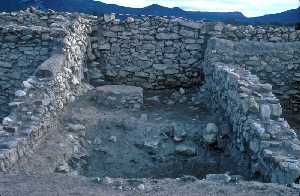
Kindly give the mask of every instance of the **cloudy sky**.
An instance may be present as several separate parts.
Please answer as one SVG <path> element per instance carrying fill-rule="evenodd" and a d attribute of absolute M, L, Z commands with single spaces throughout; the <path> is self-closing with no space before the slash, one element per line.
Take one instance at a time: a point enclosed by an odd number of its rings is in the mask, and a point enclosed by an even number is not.
<path fill-rule="evenodd" d="M 131 7 L 144 7 L 153 4 L 159 4 L 168 7 L 179 7 L 185 10 L 196 11 L 241 11 L 245 15 L 249 17 L 257 16 L 274 13 L 277 13 L 291 9 L 294 9 L 298 7 L 299 1 L 297 0 L 99 0 L 105 3 L 117 4 L 119 5 Z"/>

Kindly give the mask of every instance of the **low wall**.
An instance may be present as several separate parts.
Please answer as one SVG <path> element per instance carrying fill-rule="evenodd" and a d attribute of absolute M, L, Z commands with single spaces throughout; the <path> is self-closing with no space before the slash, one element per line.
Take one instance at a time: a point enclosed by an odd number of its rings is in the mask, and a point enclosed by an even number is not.
<path fill-rule="evenodd" d="M 238 149 L 242 156 L 246 155 L 250 157 L 250 166 L 253 177 L 261 178 L 262 180 L 286 184 L 299 181 L 300 171 L 300 142 L 297 138 L 295 131 L 291 129 L 286 121 L 281 117 L 282 109 L 278 99 L 272 94 L 272 85 L 262 83 L 257 76 L 253 75 L 247 70 L 240 66 L 224 62 L 222 45 L 225 40 L 211 39 L 208 44 L 205 59 L 204 69 L 206 81 L 205 88 L 210 95 L 210 104 L 214 109 L 222 112 L 232 125 L 233 129 L 231 134 L 234 135 L 234 146 Z"/>
<path fill-rule="evenodd" d="M 258 76 L 263 83 L 270 83 L 273 87 L 273 92 L 280 100 L 285 110 L 298 111 L 300 108 L 300 96 L 299 98 L 300 90 L 300 42 L 271 43 L 265 42 L 254 42 L 246 41 L 234 42 L 223 40 L 219 40 L 217 43 L 216 48 L 218 52 L 213 57 L 213 58 L 225 63 L 234 64 L 247 68 L 254 74 Z"/>
<path fill-rule="evenodd" d="M 85 16 L 85 19 L 79 15 L 67 13 L 60 13 L 52 11 L 45 12 L 33 9 L 28 9 L 25 11 L 6 13 L 0 13 L 0 21 L 1 25 L 0 30 L 0 120 L 9 113 L 10 109 L 8 103 L 13 99 L 15 91 L 21 87 L 23 81 L 33 74 L 34 70 L 43 62 L 53 54 L 62 53 L 64 41 L 68 33 L 72 33 L 70 30 L 73 25 L 76 25 L 76 21 L 80 18 L 85 21 L 90 31 L 91 26 L 90 22 L 91 16 Z M 85 51 L 89 42 L 89 35 L 86 33 L 82 35 L 74 31 L 73 35 L 68 36 L 74 38 L 75 42 L 80 41 L 80 43 L 70 43 L 76 48 L 70 48 L 67 53 L 79 54 L 79 50 Z M 67 57 L 70 58 L 83 58 L 80 56 L 78 57 Z M 83 78 L 83 73 L 80 73 L 80 77 Z M 78 28 L 79 24 L 73 28 Z M 76 36 L 80 36 L 80 38 L 75 38 Z"/>
<path fill-rule="evenodd" d="M 0 170 L 5 171 L 11 167 L 16 161 L 39 143 L 41 139 L 50 129 L 55 128 L 57 119 L 65 104 L 74 100 L 76 95 L 80 94 L 82 90 L 83 76 L 87 52 L 88 38 L 87 34 L 90 30 L 88 21 L 79 17 L 69 29 L 61 35 L 66 35 L 62 41 L 60 50 L 61 54 L 54 54 L 37 68 L 33 76 L 22 82 L 24 88 L 16 91 L 14 101 L 10 103 L 13 108 L 9 116 L 5 117 L 0 128 Z"/>
<path fill-rule="evenodd" d="M 20 88 L 22 81 L 32 75 L 34 70 L 44 61 L 50 56 L 52 46 L 50 32 L 49 28 L 35 27 L 31 28 L 19 26 L 1 26 L 0 29 L 0 119 L 4 116 L 8 114 L 9 110 L 8 104 L 12 99 L 16 90 L 16 89 Z"/>
<path fill-rule="evenodd" d="M 8 13 L 4 12 L 0 12 L 0 23 L 2 26 L 11 25 L 17 25 L 30 27 L 31 26 L 51 27 L 56 28 L 54 27 L 59 27 L 66 26 L 72 24 L 73 21 L 76 20 L 77 16 L 76 14 L 65 13 L 61 12 L 56 12 L 52 10 L 44 11 L 38 10 L 34 8 L 29 8 L 25 10 L 17 12 L 10 12 Z"/>

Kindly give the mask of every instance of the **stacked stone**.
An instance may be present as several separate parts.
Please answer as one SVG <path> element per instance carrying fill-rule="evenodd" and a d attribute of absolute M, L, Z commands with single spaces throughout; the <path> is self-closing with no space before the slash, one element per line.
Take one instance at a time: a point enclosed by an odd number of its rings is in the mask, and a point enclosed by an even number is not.
<path fill-rule="evenodd" d="M 225 25 L 222 23 L 214 23 L 194 22 L 176 18 L 168 19 L 161 17 L 148 16 L 136 18 L 130 17 L 124 20 L 116 19 L 115 15 L 106 15 L 103 17 L 98 17 L 98 23 L 93 26 L 93 33 L 91 36 L 91 45 L 92 51 L 89 60 L 89 79 L 95 86 L 103 84 L 107 81 L 115 83 L 123 83 L 141 86 L 145 88 L 158 89 L 182 86 L 189 86 L 201 83 L 203 80 L 201 68 L 202 69 L 203 58 L 207 40 L 212 37 L 217 37 L 232 40 L 252 40 L 276 42 L 281 42 L 285 41 L 292 42 L 300 40 L 300 32 L 295 31 L 292 27 L 274 27 L 268 26 L 264 27 L 260 26 L 255 27 L 250 25 L 246 26 L 241 26 Z"/>
<path fill-rule="evenodd" d="M 74 14 L 66 13 L 62 13 L 56 12 L 51 10 L 45 11 L 38 10 L 34 8 L 29 8 L 23 11 L 6 13 L 7 12 L 0 12 L 0 24 L 4 26 L 9 25 L 17 25 L 30 27 L 31 26 L 37 26 L 48 27 L 52 25 L 53 24 L 59 24 L 57 23 L 61 24 L 56 26 L 58 27 L 66 26 L 72 24 L 72 21 L 76 20 L 77 16 Z"/>
<path fill-rule="evenodd" d="M 217 37 L 236 41 L 245 39 L 248 40 L 259 41 L 280 42 L 290 42 L 299 41 L 300 39 L 300 31 L 295 31 L 295 27 L 273 26 L 260 26 L 244 25 L 236 26 L 228 24 L 227 25 L 221 24 L 221 26 L 223 26 L 220 36 Z"/>
<path fill-rule="evenodd" d="M 300 177 L 300 142 L 297 138 L 295 131 L 291 129 L 286 121 L 281 117 L 282 111 L 279 101 L 272 92 L 272 86 L 269 84 L 264 84 L 260 82 L 257 76 L 253 75 L 247 70 L 239 66 L 227 63 L 222 63 L 223 59 L 219 55 L 219 47 L 224 42 L 215 39 L 209 41 L 205 59 L 204 69 L 206 80 L 205 87 L 210 96 L 211 106 L 216 110 L 222 111 L 232 124 L 235 141 L 234 146 L 243 154 L 247 154 L 250 158 L 250 164 L 253 176 L 260 174 L 265 180 L 274 182 L 287 184 L 295 182 Z"/>
<path fill-rule="evenodd" d="M 60 36 L 55 40 L 62 42 L 57 44 L 56 52 L 61 52 L 61 54 L 54 54 L 34 70 L 34 76 L 30 77 L 22 82 L 23 89 L 15 91 L 15 99 L 8 104 L 13 108 L 9 116 L 5 117 L 0 128 L 0 170 L 4 171 L 8 169 L 21 157 L 28 151 L 37 145 L 48 130 L 55 127 L 58 113 L 63 109 L 65 104 L 74 100 L 75 96 L 81 93 L 83 76 L 87 52 L 88 38 L 87 34 L 89 33 L 90 29 L 89 21 L 83 19 L 79 16 L 70 27 L 63 27 L 64 29 L 60 31 Z"/>
<path fill-rule="evenodd" d="M 213 58 L 217 58 L 222 62 L 239 65 L 246 68 L 259 77 L 261 81 L 270 83 L 273 87 L 273 92 L 280 100 L 283 105 L 285 110 L 298 111 L 300 107 L 300 96 L 299 98 L 300 90 L 299 84 L 300 76 L 300 42 L 273 43 L 245 41 L 234 42 L 223 40 L 218 40 L 216 48 L 217 52 Z"/>
<path fill-rule="evenodd" d="M 19 26 L 1 26 L 0 29 L 0 119 L 5 115 L 7 115 L 9 110 L 8 103 L 14 95 L 15 90 L 21 86 L 21 81 L 29 77 L 38 66 L 40 64 L 48 58 L 51 50 L 51 37 L 49 29 L 41 27 L 37 27 L 31 28 Z"/>
<path fill-rule="evenodd" d="M 148 17 L 140 19 L 135 19 L 130 17 L 123 21 L 117 21 L 114 17 L 106 15 L 103 19 L 100 17 L 91 37 L 92 44 L 92 48 L 94 56 L 90 59 L 89 74 L 91 82 L 96 84 L 106 79 L 115 83 L 123 83 L 141 86 L 145 88 L 149 88 L 156 89 L 179 86 L 190 86 L 194 84 L 198 84 L 201 80 L 200 74 L 201 64 L 203 57 L 205 47 L 204 40 L 204 36 L 201 32 L 202 23 L 188 23 L 178 19 L 170 20 L 159 17 Z"/>
<path fill-rule="evenodd" d="M 0 20 L 1 24 L 0 31 L 0 101 L 0 120 L 9 113 L 10 109 L 8 104 L 12 99 L 16 90 L 21 87 L 21 82 L 33 74 L 34 70 L 43 62 L 50 57 L 51 54 L 62 53 L 65 48 L 65 53 L 74 54 L 72 57 L 68 56 L 69 63 L 76 65 L 71 59 L 78 58 L 82 61 L 86 61 L 86 57 L 81 55 L 86 53 L 86 49 L 89 42 L 89 37 L 87 32 L 90 31 L 91 24 L 89 22 L 93 18 L 90 16 L 85 16 L 85 18 L 73 14 L 63 13 L 59 13 L 52 11 L 45 12 L 33 9 L 28 9 L 28 10 L 15 13 L 0 13 Z M 81 79 L 83 76 L 83 70 L 78 75 Z M 67 36 L 68 33 L 72 33 L 70 29 L 74 30 L 73 35 Z M 89 25 L 80 25 L 84 23 Z"/>

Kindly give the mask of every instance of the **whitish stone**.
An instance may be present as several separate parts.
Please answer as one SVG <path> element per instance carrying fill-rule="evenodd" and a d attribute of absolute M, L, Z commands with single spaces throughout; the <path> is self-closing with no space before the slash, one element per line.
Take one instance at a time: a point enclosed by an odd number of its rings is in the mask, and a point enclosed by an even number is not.
<path fill-rule="evenodd" d="M 73 75 L 72 79 L 72 83 L 75 85 L 81 84 L 80 83 L 77 77 Z"/>
<path fill-rule="evenodd" d="M 282 109 L 280 104 L 279 103 L 277 104 L 273 104 L 269 105 L 271 106 L 271 115 L 276 117 L 280 117 L 282 114 Z"/>
<path fill-rule="evenodd" d="M 86 129 L 86 127 L 84 125 L 80 124 L 73 124 L 69 123 L 68 125 L 67 123 L 68 129 L 69 131 L 76 132 L 81 131 Z"/>
<path fill-rule="evenodd" d="M 231 177 L 227 174 L 209 174 L 207 175 L 206 176 L 206 180 L 214 182 L 223 183 L 227 183 L 231 181 Z"/>
<path fill-rule="evenodd" d="M 106 184 L 110 184 L 114 183 L 113 179 L 109 177 L 105 177 L 103 180 L 103 183 Z"/>
<path fill-rule="evenodd" d="M 128 17 L 126 20 L 127 23 L 133 23 L 135 21 L 133 17 Z"/>
<path fill-rule="evenodd" d="M 26 96 L 26 92 L 22 90 L 18 90 L 15 92 L 15 96 L 18 97 L 22 97 Z"/>
<path fill-rule="evenodd" d="M 109 141 L 115 143 L 117 142 L 117 137 L 115 136 L 110 136 Z"/>
<path fill-rule="evenodd" d="M 266 104 L 262 104 L 260 107 L 261 120 L 262 119 L 264 121 L 269 121 L 270 119 L 271 114 L 271 110 L 270 106 Z"/>
<path fill-rule="evenodd" d="M 259 112 L 259 104 L 256 102 L 254 97 L 250 97 L 249 100 L 249 109 L 250 111 L 255 113 L 258 112 Z"/>
<path fill-rule="evenodd" d="M 251 150 L 255 153 L 257 153 L 259 150 L 260 146 L 258 141 L 256 140 L 252 140 L 251 139 L 250 144 L 249 146 Z"/>
<path fill-rule="evenodd" d="M 191 156 L 195 156 L 196 154 L 196 149 L 194 147 L 185 145 L 183 144 L 176 146 L 175 151 L 176 153 L 180 155 Z"/>
<path fill-rule="evenodd" d="M 181 95 L 185 94 L 185 90 L 182 88 L 179 89 L 180 93 L 181 94 L 183 94 Z"/>
<path fill-rule="evenodd" d="M 29 89 L 32 88 L 33 88 L 33 86 L 30 82 L 26 81 L 24 81 L 22 82 L 24 87 Z"/>
<path fill-rule="evenodd" d="M 72 95 L 72 96 L 69 97 L 69 100 L 71 103 L 75 101 L 76 99 L 76 97 Z"/>
<path fill-rule="evenodd" d="M 139 184 L 137 188 L 141 191 L 145 190 L 145 185 L 143 184 Z"/>
<path fill-rule="evenodd" d="M 5 117 L 2 121 L 3 126 L 4 125 L 8 125 L 13 122 L 13 121 L 14 120 L 9 117 Z"/>
<path fill-rule="evenodd" d="M 148 119 L 148 115 L 146 114 L 141 114 L 140 120 L 143 121 L 147 121 Z"/>
<path fill-rule="evenodd" d="M 203 135 L 202 135 L 205 142 L 209 144 L 215 143 L 217 140 L 217 135 L 219 131 L 217 126 L 213 123 L 208 123 L 205 130 L 204 129 Z"/>
<path fill-rule="evenodd" d="M 104 20 L 105 22 L 109 22 L 115 20 L 115 15 L 113 14 L 104 14 Z"/>
<path fill-rule="evenodd" d="M 263 128 L 261 124 L 254 122 L 253 125 L 254 130 L 255 129 L 258 134 L 259 135 L 263 135 L 265 132 L 265 128 Z"/>
<path fill-rule="evenodd" d="M 166 64 L 154 64 L 153 67 L 158 70 L 164 70 L 168 68 L 168 65 Z"/>

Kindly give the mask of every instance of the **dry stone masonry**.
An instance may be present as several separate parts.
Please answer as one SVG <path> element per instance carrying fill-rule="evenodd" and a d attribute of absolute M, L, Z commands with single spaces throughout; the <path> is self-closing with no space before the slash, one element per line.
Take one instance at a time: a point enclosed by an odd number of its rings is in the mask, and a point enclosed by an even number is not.
<path fill-rule="evenodd" d="M 127 108 L 131 110 L 140 110 L 143 106 L 143 89 L 140 87 L 131 86 L 123 85 L 103 85 L 105 86 L 100 86 L 96 88 L 96 90 L 95 95 L 98 103 L 107 106 L 108 106 L 112 108 Z"/>
<path fill-rule="evenodd" d="M 286 184 L 300 181 L 300 143 L 295 132 L 282 117 L 283 110 L 298 111 L 300 71 L 298 74 L 300 59 L 300 32 L 290 27 L 234 26 L 221 23 L 209 23 L 188 21 L 181 18 L 167 18 L 151 16 L 135 17 L 129 16 L 121 20 L 111 13 L 99 17 L 80 14 L 58 13 L 50 10 L 46 12 L 30 9 L 15 13 L 0 13 L 0 117 L 3 121 L 0 127 L 0 169 L 4 171 L 9 170 L 26 152 L 39 144 L 47 132 L 56 126 L 56 120 L 65 105 L 73 101 L 88 88 L 88 83 L 97 87 L 95 96 L 98 102 L 111 106 L 142 110 L 143 106 L 143 89 L 161 89 L 187 87 L 199 87 L 199 95 L 206 94 L 210 106 L 222 115 L 231 125 L 230 131 L 225 132 L 213 124 L 208 124 L 203 137 L 209 147 L 219 142 L 219 136 L 230 138 L 232 152 L 241 157 L 247 157 L 252 176 L 261 180 Z M 102 86 L 105 84 L 117 84 L 120 86 Z M 176 150 L 182 152 L 180 145 Z"/>
<path fill-rule="evenodd" d="M 262 83 L 257 76 L 252 74 L 247 70 L 240 66 L 226 62 L 222 59 L 229 57 L 223 55 L 224 48 L 219 46 L 226 46 L 227 40 L 211 39 L 208 44 L 205 60 L 205 72 L 206 80 L 205 87 L 210 96 L 211 105 L 217 110 L 221 110 L 231 123 L 235 146 L 240 152 L 250 154 L 250 166 L 254 175 L 258 175 L 268 181 L 283 183 L 291 183 L 295 181 L 299 178 L 300 170 L 300 162 L 299 157 L 300 143 L 294 130 L 290 128 L 287 122 L 281 117 L 282 113 L 282 109 L 278 99 L 272 92 L 272 86 L 267 83 Z M 248 46 L 255 46 L 256 42 L 247 42 Z M 243 52 L 237 49 L 236 53 Z M 229 42 L 233 45 L 235 43 Z"/>
<path fill-rule="evenodd" d="M 172 87 L 197 85 L 202 83 L 204 79 L 202 69 L 207 40 L 211 37 L 216 37 L 231 40 L 252 40 L 276 42 L 293 42 L 300 39 L 299 34 L 290 27 L 264 27 L 224 25 L 223 23 L 209 23 L 188 21 L 178 18 L 169 19 L 160 17 L 151 16 L 139 18 L 135 18 L 129 17 L 124 20 L 115 19 L 116 15 L 106 15 L 103 17 L 99 17 L 97 21 L 93 26 L 93 31 L 91 37 L 91 43 L 92 55 L 90 55 L 89 72 L 89 78 L 91 83 L 96 85 L 103 84 L 103 80 L 107 80 L 114 83 L 124 83 L 141 86 L 148 89 L 160 89 Z"/>
<path fill-rule="evenodd" d="M 226 40 L 216 42 L 215 50 L 217 51 L 212 58 L 222 62 L 235 65 L 246 68 L 259 77 L 263 83 L 271 83 L 273 92 L 280 100 L 286 110 L 292 110 L 297 111 L 299 108 L 299 79 L 300 52 L 299 41 L 295 42 L 274 43 L 266 42 L 253 42 L 244 40 L 236 43 Z"/>
<path fill-rule="evenodd" d="M 1 130 L 1 153 L 0 168 L 4 171 L 11 167 L 13 164 L 31 148 L 35 147 L 50 128 L 55 126 L 55 120 L 66 103 L 74 100 L 76 94 L 80 94 L 84 70 L 86 59 L 86 50 L 88 43 L 88 37 L 87 35 L 90 30 L 88 20 L 78 17 L 68 26 L 63 26 L 58 22 L 55 26 L 60 26 L 60 28 L 48 29 L 53 37 L 52 41 L 55 43 L 51 57 L 36 67 L 35 71 L 31 66 L 27 66 L 26 62 L 16 61 L 21 65 L 25 66 L 19 72 L 30 71 L 31 76 L 27 78 L 21 77 L 16 80 L 5 80 L 9 84 L 10 82 L 18 84 L 19 89 L 15 91 L 14 97 L 13 101 L 8 104 L 11 108 L 10 114 L 3 119 Z M 30 36 L 32 31 L 26 31 Z M 21 80 L 23 80 L 20 85 L 17 82 Z M 35 46 L 27 51 L 34 50 Z M 10 53 L 4 53 L 9 57 Z M 34 57 L 40 57 L 36 53 Z M 44 13 L 45 16 L 50 13 Z M 57 16 L 64 17 L 58 14 Z M 36 40 L 43 40 L 41 38 Z M 14 88 L 9 90 L 15 90 Z"/>

